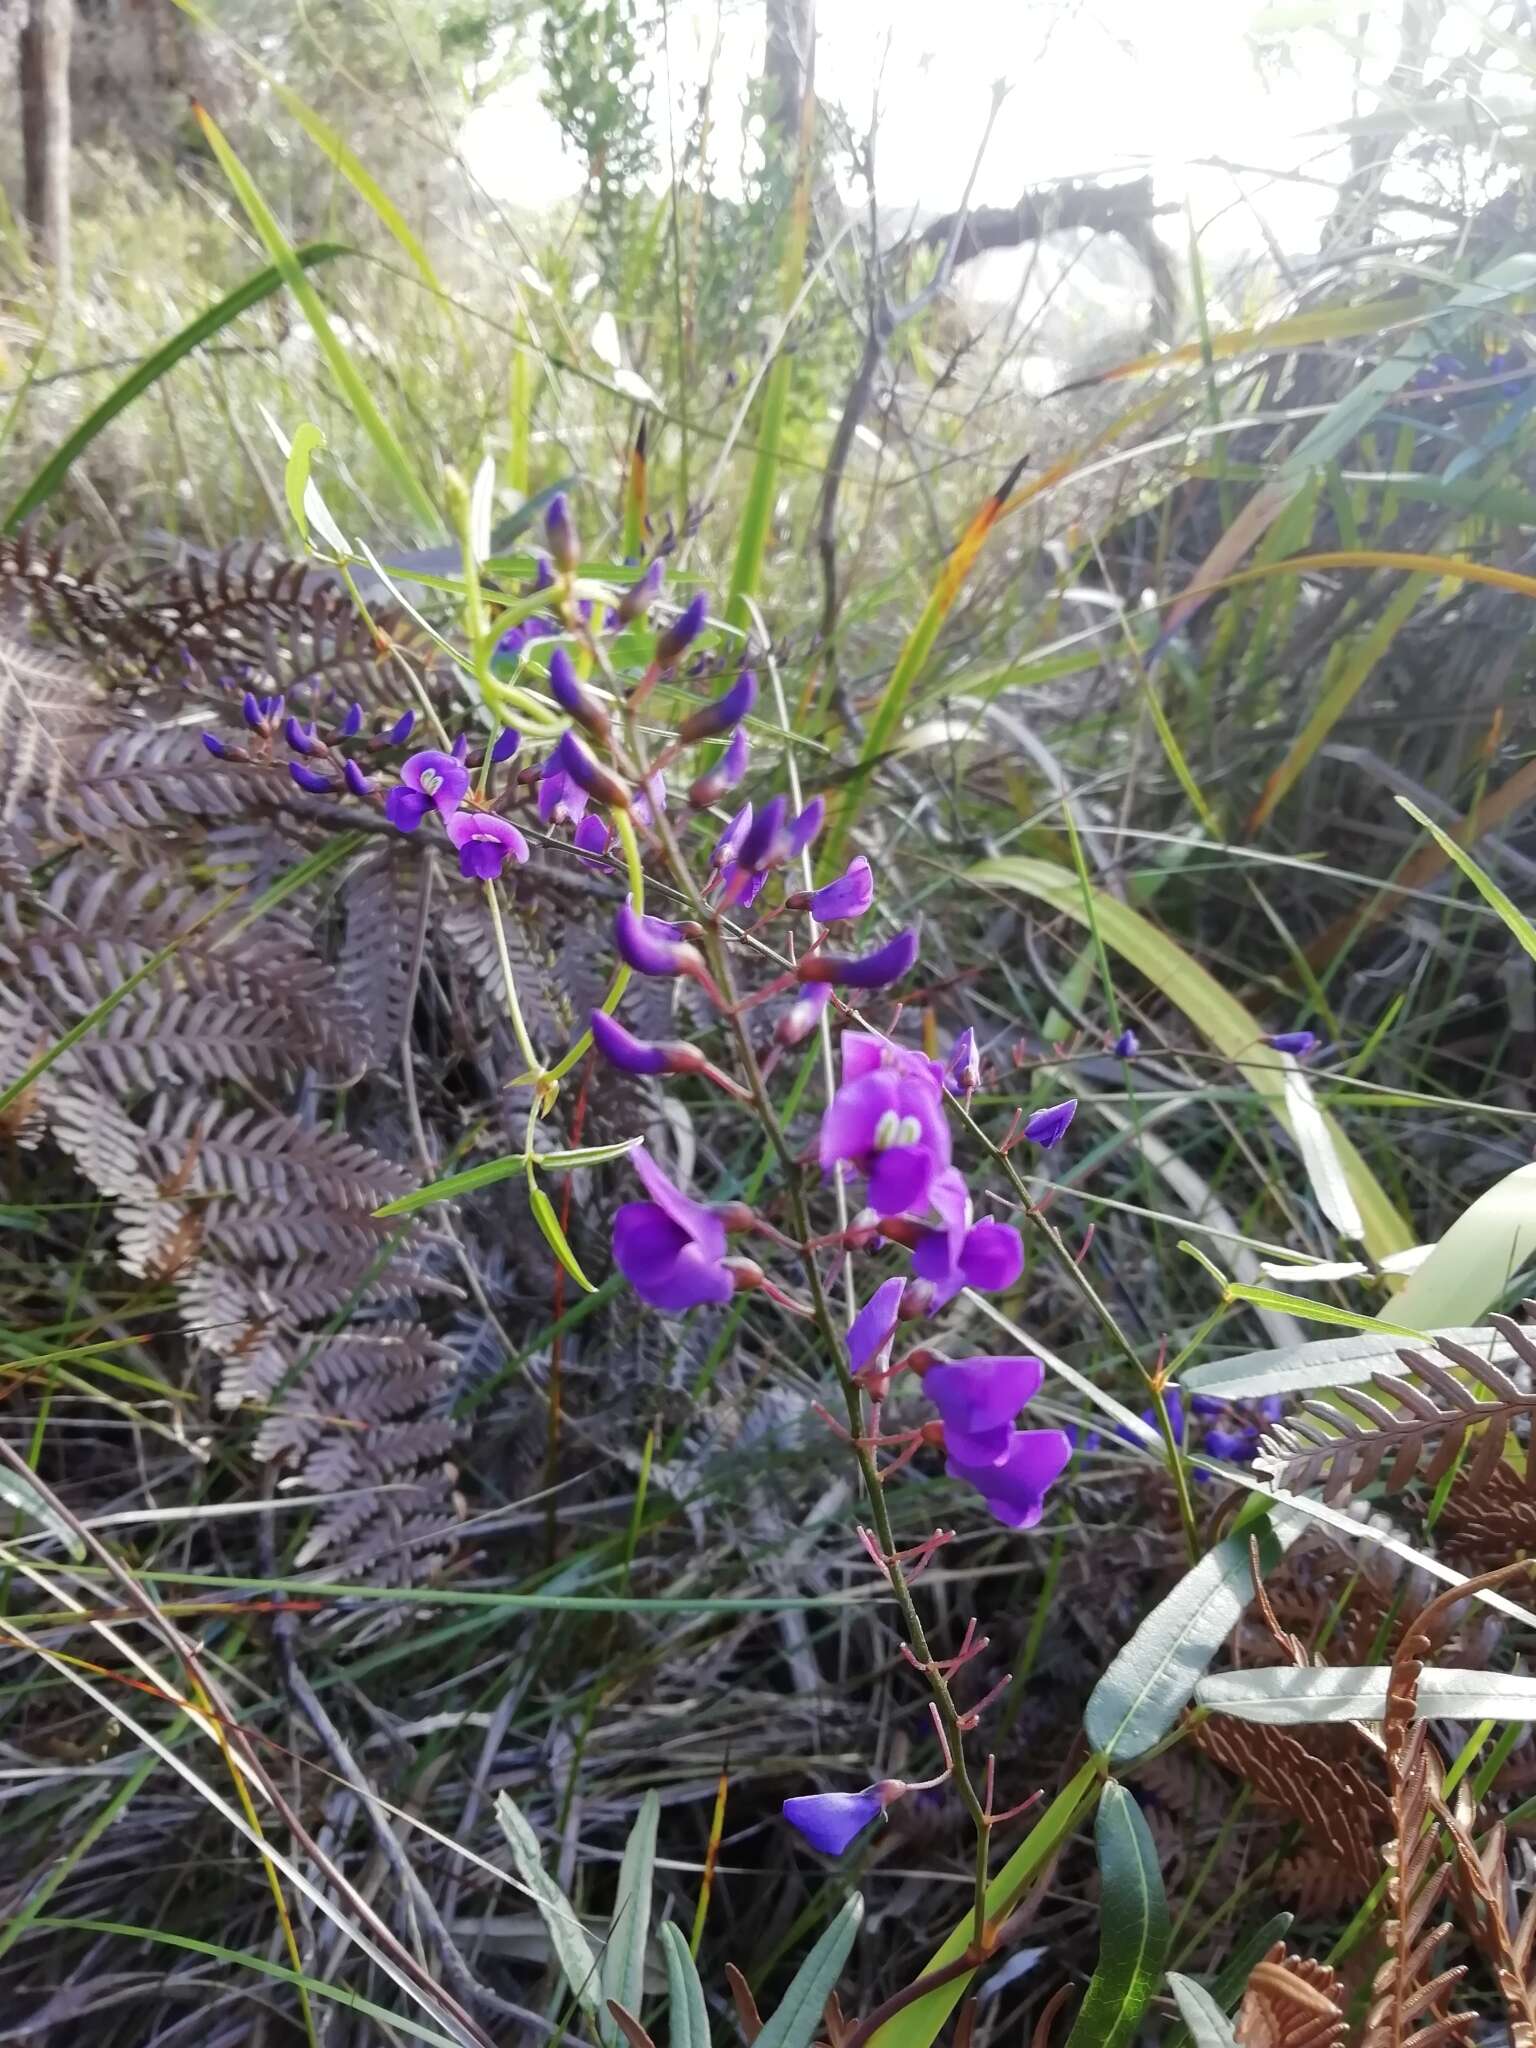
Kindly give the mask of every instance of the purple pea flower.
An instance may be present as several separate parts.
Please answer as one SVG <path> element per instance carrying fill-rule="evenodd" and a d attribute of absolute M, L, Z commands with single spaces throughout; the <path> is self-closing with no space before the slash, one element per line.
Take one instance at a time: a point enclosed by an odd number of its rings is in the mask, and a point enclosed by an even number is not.
<path fill-rule="evenodd" d="M 858 855 L 841 876 L 813 891 L 804 899 L 815 919 L 823 925 L 856 920 L 867 912 L 874 900 L 874 886 L 870 864 L 865 856 Z"/>
<path fill-rule="evenodd" d="M 740 782 L 746 771 L 750 757 L 750 743 L 744 726 L 738 726 L 720 759 L 698 777 L 689 789 L 689 801 L 695 808 L 704 809 L 719 801 L 724 794 Z"/>
<path fill-rule="evenodd" d="M 899 1275 L 882 1283 L 855 1317 L 846 1338 L 849 1369 L 852 1374 L 868 1373 L 872 1379 L 878 1379 L 888 1362 L 906 1282 Z"/>
<path fill-rule="evenodd" d="M 587 732 L 598 738 L 605 738 L 611 723 L 605 709 L 579 679 L 568 654 L 563 647 L 556 647 L 551 654 L 549 664 L 549 681 L 551 693 L 561 708 Z"/>
<path fill-rule="evenodd" d="M 1128 1027 L 1122 1031 L 1116 1039 L 1111 1049 L 1113 1057 L 1122 1060 L 1128 1060 L 1135 1057 L 1140 1052 L 1140 1041 L 1134 1030 Z"/>
<path fill-rule="evenodd" d="M 414 709 L 407 709 L 389 729 L 384 736 L 387 743 L 391 745 L 403 744 L 409 737 L 414 727 L 416 715 Z"/>
<path fill-rule="evenodd" d="M 1268 1035 L 1265 1042 L 1272 1049 L 1298 1057 L 1304 1057 L 1315 1049 L 1319 1041 L 1317 1035 L 1311 1031 L 1304 1029 Z"/>
<path fill-rule="evenodd" d="M 588 813 L 579 820 L 572 835 L 573 844 L 584 858 L 585 865 L 594 872 L 604 872 L 600 862 L 594 857 L 605 854 L 611 838 L 610 828 L 603 819 L 594 813 Z"/>
<path fill-rule="evenodd" d="M 946 1072 L 947 1085 L 955 1092 L 968 1096 L 980 1086 L 981 1074 L 974 1030 L 967 1026 L 956 1038 Z"/>
<path fill-rule="evenodd" d="M 675 666 L 703 628 L 708 616 L 707 600 L 703 593 L 695 595 L 684 609 L 659 635 L 655 649 L 654 664 L 658 670 L 665 671 Z"/>
<path fill-rule="evenodd" d="M 819 1142 L 820 1163 L 826 1173 L 845 1160 L 868 1180 L 868 1204 L 883 1216 L 925 1206 L 936 1178 L 950 1165 L 950 1137 L 940 1098 L 928 1081 L 892 1068 L 880 1068 L 840 1087 L 823 1116 Z"/>
<path fill-rule="evenodd" d="M 308 766 L 303 761 L 291 761 L 289 765 L 289 772 L 294 782 L 306 792 L 317 794 L 331 794 L 335 786 L 329 776 Z"/>
<path fill-rule="evenodd" d="M 565 492 L 557 492 L 550 501 L 546 512 L 545 525 L 546 538 L 556 567 L 565 575 L 573 573 L 579 562 L 579 546 L 577 541 L 567 498 Z"/>
<path fill-rule="evenodd" d="M 1023 1431 L 1011 1431 L 1002 1458 L 976 1463 L 950 1456 L 946 1467 L 951 1477 L 976 1487 L 992 1515 L 1008 1526 L 1022 1529 L 1035 1526 L 1041 1518 L 1046 1491 L 1070 1461 L 1072 1446 L 1065 1430 Z"/>
<path fill-rule="evenodd" d="M 697 973 L 702 966 L 701 954 L 688 940 L 681 925 L 636 912 L 627 899 L 616 914 L 614 927 L 616 947 L 622 960 L 635 971 L 646 975 L 669 977 Z"/>
<path fill-rule="evenodd" d="M 777 1044 L 787 1047 L 800 1043 L 819 1022 L 832 994 L 831 984 L 814 984 L 807 988 L 781 1015 L 776 1025 L 774 1036 Z"/>
<path fill-rule="evenodd" d="M 462 762 L 439 750 L 424 750 L 409 756 L 400 769 L 401 781 L 386 797 L 385 814 L 390 824 L 407 833 L 416 829 L 428 810 L 435 807 L 445 819 L 455 811 L 469 787 L 469 774 Z"/>
<path fill-rule="evenodd" d="M 446 821 L 446 830 L 450 839 L 459 851 L 461 874 L 468 879 L 490 880 L 498 876 L 508 858 L 521 865 L 529 859 L 529 844 L 516 826 L 490 813 L 458 811 Z"/>
<path fill-rule="evenodd" d="M 826 812 L 825 799 L 818 795 L 811 800 L 788 827 L 788 857 L 797 857 L 812 844 L 822 828 Z"/>
<path fill-rule="evenodd" d="M 291 713 L 284 722 L 283 730 L 285 741 L 293 751 L 302 755 L 310 755 L 316 750 L 317 736 L 315 726 L 311 723 L 307 728 Z"/>
<path fill-rule="evenodd" d="M 812 1848 L 824 1855 L 839 1856 L 862 1831 L 884 1811 L 886 1802 L 880 1786 L 858 1793 L 833 1793 L 805 1795 L 784 1800 L 782 1808 L 784 1818 Z"/>
<path fill-rule="evenodd" d="M 734 862 L 741 843 L 753 824 L 754 808 L 749 799 L 732 817 L 717 840 L 710 856 L 711 869 L 722 870 Z"/>
<path fill-rule="evenodd" d="M 201 734 L 202 743 L 211 755 L 217 758 L 227 758 L 230 751 L 225 741 L 216 734 L 206 731 Z"/>
<path fill-rule="evenodd" d="M 1043 1376 L 1042 1361 L 1030 1356 L 982 1356 L 931 1365 L 922 1374 L 923 1390 L 938 1410 L 944 1426 L 945 1445 L 951 1460 L 968 1465 L 983 1465 L 1000 1461 L 1009 1453 L 1016 1416 L 1039 1389 Z"/>
<path fill-rule="evenodd" d="M 366 774 L 356 760 L 348 758 L 343 761 L 343 775 L 348 788 L 355 796 L 368 797 L 374 791 L 374 783 Z"/>
<path fill-rule="evenodd" d="M 982 1292 L 1002 1292 L 1019 1280 L 1023 1264 L 1022 1240 L 1017 1230 L 988 1218 L 974 1223 L 971 1201 L 962 1176 L 952 1168 L 936 1177 L 930 1199 L 941 1220 L 941 1227 L 923 1232 L 913 1249 L 914 1275 L 933 1286 L 933 1307 L 943 1307 L 966 1285 Z"/>
<path fill-rule="evenodd" d="M 500 731 L 491 747 L 491 761 L 499 764 L 514 757 L 521 745 L 521 735 L 515 728 L 505 728 Z"/>
<path fill-rule="evenodd" d="M 622 593 L 616 608 L 616 617 L 621 625 L 628 625 L 648 611 L 650 605 L 660 593 L 664 573 L 663 564 L 659 557 L 651 562 L 642 576 Z"/>
<path fill-rule="evenodd" d="M 540 772 L 537 795 L 537 808 L 541 821 L 547 825 L 578 822 L 584 816 L 588 802 L 587 792 L 571 776 L 564 765 L 563 738 L 547 758 Z"/>
<path fill-rule="evenodd" d="M 727 1243 L 724 1225 L 714 1211 L 681 1193 L 651 1159 L 642 1144 L 630 1158 L 651 1200 L 622 1205 L 613 1219 L 613 1253 L 620 1270 L 641 1299 L 664 1312 L 677 1313 L 700 1304 L 725 1302 L 733 1292 L 733 1278 L 724 1263 Z"/>
<path fill-rule="evenodd" d="M 680 743 L 689 744 L 720 736 L 739 726 L 755 704 L 758 688 L 755 672 L 745 668 L 735 683 L 713 702 L 698 708 L 686 717 L 678 727 L 677 738 Z"/>
<path fill-rule="evenodd" d="M 902 978 L 915 963 L 919 948 L 916 930 L 909 927 L 879 948 L 864 956 L 841 956 L 818 952 L 806 954 L 797 965 L 796 974 L 800 981 L 830 982 L 858 988 L 873 989 L 883 987 Z"/>
<path fill-rule="evenodd" d="M 756 873 L 782 863 L 788 851 L 788 837 L 786 823 L 787 799 L 781 795 L 772 798 L 751 818 L 741 838 L 735 857 L 737 868 L 747 873 Z"/>
<path fill-rule="evenodd" d="M 354 737 L 361 729 L 364 715 L 361 703 L 354 701 L 349 707 L 341 723 L 339 730 L 342 737 Z"/>
<path fill-rule="evenodd" d="M 841 1041 L 842 1073 L 845 1084 L 883 1068 L 890 1068 L 928 1082 L 935 1091 L 943 1087 L 943 1073 L 938 1063 L 915 1049 L 895 1045 L 873 1033 L 850 1029 L 844 1032 Z"/>
<path fill-rule="evenodd" d="M 1045 1149 L 1053 1147 L 1063 1138 L 1075 1115 L 1077 1106 L 1076 1098 L 1071 1098 L 1062 1103 L 1039 1110 L 1026 1120 L 1022 1136 Z"/>

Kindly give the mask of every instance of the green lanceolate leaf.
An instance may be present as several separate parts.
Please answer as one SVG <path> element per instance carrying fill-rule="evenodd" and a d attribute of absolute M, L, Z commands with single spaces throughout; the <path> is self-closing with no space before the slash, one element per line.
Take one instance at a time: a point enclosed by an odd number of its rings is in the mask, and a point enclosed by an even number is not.
<path fill-rule="evenodd" d="M 659 1814 L 659 1796 L 653 1788 L 644 1794 L 624 1850 L 602 1969 L 602 1996 L 604 2008 L 598 2029 L 608 2048 L 621 2048 L 623 2033 L 606 2009 L 610 1999 L 638 2017 L 644 1993 L 644 1963 L 651 1919 L 653 1875 Z"/>
<path fill-rule="evenodd" d="M 510 1846 L 517 1875 L 532 1894 L 546 1926 L 557 1959 L 573 1996 L 587 2013 L 598 2015 L 599 1974 L 597 1961 L 580 1921 L 560 1888 L 544 1869 L 536 1834 L 509 1795 L 502 1792 L 496 1802 L 497 1818 Z"/>
<path fill-rule="evenodd" d="M 865 1909 L 860 1894 L 852 1895 L 804 1961 L 781 2001 L 757 2038 L 755 2048 L 808 2048 L 819 2032 L 827 1997 L 836 1985 L 862 1921 Z"/>
<path fill-rule="evenodd" d="M 528 1178 L 529 1201 L 536 1222 L 562 1267 L 583 1291 L 590 1295 L 597 1290 L 579 1265 L 562 1229 L 557 1213 L 547 1194 L 533 1181 L 531 1171 Z"/>
<path fill-rule="evenodd" d="M 1195 1695 L 1201 1707 L 1272 1726 L 1379 1720 L 1385 1714 L 1390 1666 L 1320 1668 L 1265 1667 L 1202 1678 Z M 1520 1721 L 1536 1720 L 1536 1676 L 1467 1669 L 1426 1667 L 1420 1674 L 1415 1709 L 1419 1718 Z"/>
<path fill-rule="evenodd" d="M 286 271 L 275 264 L 252 275 L 233 292 L 193 320 L 136 368 L 67 436 L 5 512 L 2 529 L 11 533 L 57 491 L 77 458 L 112 421 L 157 380 L 223 328 L 280 289 L 285 282 Z M 304 245 L 290 251 L 293 266 L 301 273 L 338 256 L 352 253 L 345 244 L 323 242 Z"/>
<path fill-rule="evenodd" d="M 424 1185 L 373 1212 L 378 1218 L 400 1215 L 473 1191 L 526 1170 L 531 1162 L 528 1155 L 516 1154 L 483 1163 Z M 531 1164 L 539 1171 L 562 1171 L 594 1166 L 628 1155 L 639 1142 L 637 1138 L 606 1144 L 532 1155 Z"/>
<path fill-rule="evenodd" d="M 1181 2017 L 1186 2025 L 1194 2048 L 1238 2048 L 1231 2023 L 1209 1990 L 1194 1979 L 1176 1972 L 1168 1972 L 1168 1983 Z"/>
<path fill-rule="evenodd" d="M 1156 1849 L 1146 1823 L 1132 1796 L 1116 1781 L 1105 1784 L 1096 1821 L 1095 1840 L 1101 1884 L 1101 1933 L 1098 1963 L 1065 2048 L 1121 2048 L 1130 2041 L 1163 1973 L 1169 1941 L 1168 1909 Z"/>
<path fill-rule="evenodd" d="M 1115 1761 L 1142 1754 L 1165 1735 L 1193 1695 L 1201 1676 L 1254 1595 L 1249 1536 L 1256 1533 L 1270 1560 L 1300 1532 L 1305 1521 L 1297 1514 L 1258 1518 L 1249 1528 L 1227 1537 L 1194 1566 L 1141 1624 L 1096 1685 L 1085 1713 L 1085 1732 L 1096 1750 Z"/>
<path fill-rule="evenodd" d="M 1394 1375 L 1407 1370 L 1397 1359 L 1406 1339 L 1384 1333 L 1312 1342 L 1292 1347 L 1258 1350 L 1182 1370 L 1178 1382 L 1186 1395 L 1201 1394 L 1224 1400 L 1245 1400 L 1268 1395 L 1366 1383 L 1379 1373 Z M 1514 1356 L 1512 1348 L 1489 1327 L 1467 1325 L 1431 1332 L 1474 1349 L 1495 1364 Z M 1399 1305 L 1393 1301 L 1394 1319 Z"/>
<path fill-rule="evenodd" d="M 670 2048 L 710 2048 L 710 2024 L 703 1986 L 686 1940 L 678 1927 L 668 1922 L 661 1930 L 660 1937 L 665 1955 L 668 1983 Z"/>

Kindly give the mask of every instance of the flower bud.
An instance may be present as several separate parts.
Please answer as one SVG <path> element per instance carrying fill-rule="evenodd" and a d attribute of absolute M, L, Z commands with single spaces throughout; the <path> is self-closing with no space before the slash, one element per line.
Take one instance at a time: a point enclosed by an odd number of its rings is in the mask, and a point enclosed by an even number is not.
<path fill-rule="evenodd" d="M 630 807 L 629 794 L 624 785 L 610 770 L 596 760 L 573 734 L 567 731 L 562 737 L 556 749 L 562 771 L 587 795 L 615 809 L 626 810 Z"/>
<path fill-rule="evenodd" d="M 843 875 L 813 891 L 796 893 L 786 899 L 787 906 L 794 909 L 809 908 L 817 922 L 824 925 L 855 920 L 864 915 L 874 902 L 874 888 L 871 868 L 867 857 L 860 855 L 855 857 Z"/>
<path fill-rule="evenodd" d="M 260 733 L 265 726 L 261 704 L 251 690 L 245 690 L 242 700 L 242 716 L 249 729 Z"/>
<path fill-rule="evenodd" d="M 209 753 L 217 758 L 231 758 L 231 751 L 227 743 L 219 736 L 212 732 L 204 731 L 201 736 L 203 744 Z"/>
<path fill-rule="evenodd" d="M 825 799 L 818 795 L 811 800 L 788 827 L 788 853 L 791 858 L 797 856 L 808 848 L 819 834 L 825 819 L 826 808 Z"/>
<path fill-rule="evenodd" d="M 1045 1149 L 1051 1148 L 1063 1138 L 1076 1113 L 1077 1103 L 1075 1098 L 1037 1111 L 1025 1121 L 1022 1136 Z"/>
<path fill-rule="evenodd" d="M 865 956 L 849 957 L 817 952 L 806 955 L 797 965 L 796 974 L 799 981 L 838 983 L 857 988 L 880 988 L 900 979 L 911 969 L 918 955 L 918 938 L 915 929 L 908 928 L 879 948 Z"/>
<path fill-rule="evenodd" d="M 782 1046 L 789 1047 L 801 1042 L 818 1023 L 831 997 L 831 984 L 825 983 L 811 986 L 781 1015 L 775 1028 L 775 1041 Z"/>
<path fill-rule="evenodd" d="M 736 812 L 717 840 L 710 856 L 710 868 L 719 870 L 736 858 L 742 841 L 753 823 L 754 806 L 749 800 Z"/>
<path fill-rule="evenodd" d="M 547 509 L 545 521 L 546 540 L 556 568 L 563 574 L 568 576 L 574 573 L 579 564 L 579 547 L 570 513 L 568 500 L 564 492 L 558 492 L 551 500 Z"/>
<path fill-rule="evenodd" d="M 556 647 L 550 656 L 549 679 L 551 693 L 561 708 L 588 733 L 600 740 L 606 740 L 610 725 L 608 714 L 601 704 L 578 678 L 569 656 L 564 647 Z"/>
<path fill-rule="evenodd" d="M 1272 1049 L 1298 1057 L 1302 1057 L 1314 1050 L 1319 1042 L 1317 1035 L 1309 1030 L 1298 1030 L 1268 1035 L 1265 1041 Z"/>
<path fill-rule="evenodd" d="M 981 1085 L 981 1074 L 974 1030 L 968 1026 L 956 1039 L 946 1071 L 947 1082 L 957 1092 L 968 1096 Z"/>
<path fill-rule="evenodd" d="M 686 745 L 723 735 L 739 725 L 752 709 L 757 697 L 757 680 L 753 671 L 745 668 L 734 684 L 713 702 L 694 711 L 679 726 L 677 736 L 679 742 Z"/>
<path fill-rule="evenodd" d="M 698 777 L 689 790 L 689 802 L 694 808 L 702 809 L 710 807 L 740 782 L 747 769 L 750 755 L 750 745 L 745 727 L 738 726 L 721 757 Z"/>
<path fill-rule="evenodd" d="M 334 785 L 328 776 L 309 767 L 303 761 L 293 761 L 288 764 L 292 780 L 302 789 L 313 794 L 328 794 L 333 792 Z"/>
<path fill-rule="evenodd" d="M 590 1026 L 595 1046 L 610 1063 L 622 1071 L 643 1075 L 698 1072 L 706 1065 L 705 1055 L 698 1048 L 681 1041 L 649 1042 L 637 1038 L 612 1016 L 600 1009 L 590 1012 Z"/>
<path fill-rule="evenodd" d="M 620 956 L 634 971 L 653 976 L 696 975 L 703 967 L 702 956 L 684 936 L 682 927 L 664 920 L 637 913 L 627 899 L 617 912 L 615 920 L 615 942 Z"/>
<path fill-rule="evenodd" d="M 666 671 L 675 666 L 703 628 L 708 615 L 707 598 L 700 592 L 663 631 L 656 644 L 654 662 L 657 670 Z"/>
<path fill-rule="evenodd" d="M 652 561 L 640 578 L 623 591 L 615 609 L 615 615 L 620 625 L 628 625 L 644 615 L 660 592 L 664 573 L 662 561 L 659 557 Z"/>
<path fill-rule="evenodd" d="M 353 794 L 362 797 L 368 796 L 373 792 L 374 784 L 355 760 L 348 758 L 343 762 L 343 773 L 346 784 Z"/>
<path fill-rule="evenodd" d="M 294 715 L 289 715 L 284 722 L 283 731 L 286 742 L 294 752 L 304 755 L 309 755 L 316 751 L 316 733 L 313 723 L 306 729 Z"/>
<path fill-rule="evenodd" d="M 1140 1052 L 1140 1044 L 1137 1035 L 1133 1029 L 1127 1028 L 1119 1034 L 1111 1049 L 1114 1058 L 1125 1060 L 1135 1057 Z"/>
<path fill-rule="evenodd" d="M 360 731 L 364 718 L 363 708 L 360 702 L 354 701 L 349 707 L 341 723 L 339 730 L 342 737 L 353 737 Z"/>
<path fill-rule="evenodd" d="M 752 818 L 741 839 L 734 857 L 738 867 L 750 873 L 763 871 L 782 862 L 787 852 L 788 840 L 786 825 L 787 800 L 781 795 L 771 799 Z"/>
<path fill-rule="evenodd" d="M 414 709 L 407 709 L 384 736 L 387 743 L 391 745 L 404 744 L 409 738 L 414 727 L 416 715 Z"/>
<path fill-rule="evenodd" d="M 512 758 L 517 752 L 520 745 L 520 733 L 514 728 L 504 728 L 498 735 L 491 748 L 491 759 L 493 763 L 502 763 Z"/>

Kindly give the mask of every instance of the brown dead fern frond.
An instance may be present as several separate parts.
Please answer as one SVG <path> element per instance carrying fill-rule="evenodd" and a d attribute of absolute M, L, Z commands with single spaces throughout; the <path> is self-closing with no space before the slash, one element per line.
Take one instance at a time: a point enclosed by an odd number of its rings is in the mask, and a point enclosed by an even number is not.
<path fill-rule="evenodd" d="M 1289 1951 L 1278 1941 L 1251 1971 L 1234 2030 L 1240 2048 L 1340 2048 L 1347 2034 L 1344 1985 L 1332 1968 Z"/>
<path fill-rule="evenodd" d="M 1187 1725 L 1190 1739 L 1200 1750 L 1247 1784 L 1261 1801 L 1298 1821 L 1348 1883 L 1350 1896 L 1358 1898 L 1370 1889 L 1380 1871 L 1376 1843 L 1389 1809 L 1386 1795 L 1356 1760 L 1323 1756 L 1296 1730 L 1214 1714 L 1207 1717 L 1191 1716 Z"/>

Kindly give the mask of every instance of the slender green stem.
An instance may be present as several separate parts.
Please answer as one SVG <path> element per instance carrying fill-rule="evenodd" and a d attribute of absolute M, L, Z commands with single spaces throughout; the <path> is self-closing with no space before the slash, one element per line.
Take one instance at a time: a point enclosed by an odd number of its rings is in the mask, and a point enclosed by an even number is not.
<path fill-rule="evenodd" d="M 518 1047 L 537 1095 L 540 1083 L 548 1078 L 531 1041 L 522 1012 L 506 939 L 495 883 L 488 880 L 485 884 L 485 895 L 491 919 L 503 980 L 508 1013 Z"/>

